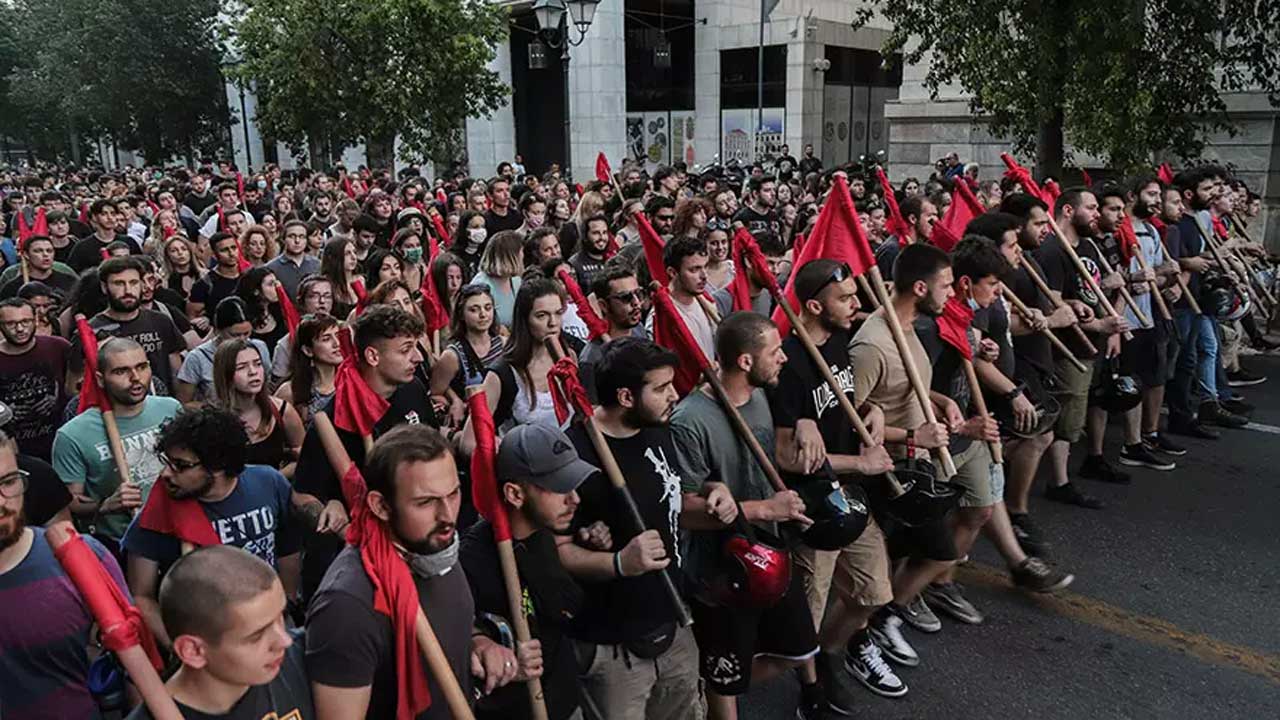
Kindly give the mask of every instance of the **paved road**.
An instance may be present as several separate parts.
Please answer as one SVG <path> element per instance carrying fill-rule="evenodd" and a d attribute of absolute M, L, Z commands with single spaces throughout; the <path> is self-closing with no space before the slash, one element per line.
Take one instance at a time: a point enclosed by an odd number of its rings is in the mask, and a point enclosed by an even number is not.
<path fill-rule="evenodd" d="M 1280 358 L 1258 357 L 1246 361 L 1252 368 L 1272 375 L 1271 382 L 1243 391 L 1258 406 L 1251 429 L 1226 431 L 1219 441 L 1185 440 L 1191 451 L 1173 472 L 1134 470 L 1134 484 L 1120 487 L 1078 480 L 1107 502 L 1106 510 L 1091 512 L 1034 499 L 1032 512 L 1055 545 L 1052 559 L 1077 576 L 1069 593 L 1053 598 L 1030 597 L 1011 588 L 991 547 L 981 542 L 962 578 L 970 597 L 988 616 L 984 626 L 970 627 L 943 619 L 944 631 L 931 637 L 908 631 L 922 658 L 921 667 L 899 671 L 911 688 L 907 697 L 888 701 L 860 691 L 859 718 L 913 718 L 1280 718 L 1280 522 Z M 758 688 L 741 702 L 743 719 L 779 720 L 792 717 L 798 691 L 794 680 L 786 678 Z M 1119 442 L 1119 426 L 1112 427 L 1108 440 Z M 1108 455 L 1114 458 L 1119 446 L 1109 442 Z"/>

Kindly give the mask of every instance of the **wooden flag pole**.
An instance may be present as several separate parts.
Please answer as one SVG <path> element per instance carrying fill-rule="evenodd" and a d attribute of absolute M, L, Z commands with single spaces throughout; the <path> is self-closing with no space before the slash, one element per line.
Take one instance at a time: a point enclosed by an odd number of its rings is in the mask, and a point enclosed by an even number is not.
<path fill-rule="evenodd" d="M 962 356 L 963 367 L 970 390 L 972 401 L 979 415 L 985 419 L 990 417 L 983 393 L 977 377 L 974 365 L 972 360 Z M 1004 463 L 1001 440 L 997 439 L 988 443 L 994 462 L 1000 464 Z"/>
<path fill-rule="evenodd" d="M 1147 282 L 1149 290 L 1153 297 L 1153 301 L 1164 320 L 1168 321 L 1172 321 L 1172 316 L 1168 307 L 1164 300 L 1156 281 L 1153 279 Z M 1148 271 L 1152 269 L 1150 265 L 1147 261 L 1139 240 L 1134 252 L 1134 256 L 1137 260 L 1141 270 Z M 1130 222 L 1130 228 L 1132 224 L 1127 216 L 1121 222 Z"/>
<path fill-rule="evenodd" d="M 1174 274 L 1175 280 L 1180 288 L 1182 293 L 1182 297 L 1186 299 L 1190 308 L 1198 315 L 1203 313 L 1196 299 L 1190 291 L 1187 281 L 1183 278 L 1181 268 Z M 1162 250 L 1166 259 L 1174 260 L 1173 259 L 1163 238 L 1158 238 Z"/>
<path fill-rule="evenodd" d="M 1115 308 L 1103 292 L 1092 276 L 1084 266 L 1082 261 L 1072 245 L 1066 239 L 1055 219 L 1050 214 L 1049 219 L 1050 226 L 1054 233 L 1061 241 L 1063 247 L 1081 279 L 1084 283 L 1097 298 L 1106 315 L 1120 317 Z M 1123 336 L 1125 340 L 1132 340 L 1132 333 L 1126 331 Z"/>
<path fill-rule="evenodd" d="M 1024 261 L 1022 265 L 1037 288 L 1047 297 L 1056 310 L 1064 307 L 1065 303 L 1056 296 L 1043 278 L 1030 263 Z M 1098 351 L 1079 324 L 1075 323 L 1069 326 L 1076 332 L 1077 338 L 1091 355 L 1097 355 Z"/>
<path fill-rule="evenodd" d="M 872 290 L 869 283 L 864 275 L 857 275 L 856 280 L 859 287 L 868 298 L 873 311 L 880 308 L 880 302 L 878 297 Z"/>
<path fill-rule="evenodd" d="M 883 313 L 901 357 L 902 363 L 927 422 L 935 425 L 937 421 L 931 402 L 928 390 L 925 386 L 914 361 L 902 327 L 885 288 L 883 279 L 878 267 L 873 264 L 869 269 L 871 276 L 870 284 L 877 293 Z M 948 448 L 944 446 L 934 450 L 939 459 L 945 476 L 950 477 L 956 475 L 956 468 Z"/>
<path fill-rule="evenodd" d="M 1216 263 L 1240 285 L 1246 293 L 1253 297 L 1254 301 L 1262 305 L 1262 300 L 1254 290 L 1247 276 L 1242 277 L 1239 269 L 1227 263 L 1218 246 L 1211 232 L 1206 232 L 1205 228 L 1201 225 L 1197 217 L 1193 215 L 1192 218 L 1203 241 L 1213 256 Z"/>
<path fill-rule="evenodd" d="M 1073 354 L 1051 329 L 1045 328 L 1038 332 L 1046 337 L 1056 350 L 1071 363 L 1082 373 L 1087 372 L 1088 368 Z M 1031 310 L 1009 288 L 1002 286 L 1002 295 L 1026 321 L 1030 324 L 1032 320 Z"/>
<path fill-rule="evenodd" d="M 1121 297 L 1129 308 L 1134 314 L 1140 325 L 1148 328 L 1153 327 L 1153 323 L 1140 309 L 1126 287 L 1122 285 L 1118 291 Z M 1090 238 L 1088 240 L 1097 252 L 1099 261 L 1102 267 L 1102 271 L 1109 275 L 1115 272 L 1114 268 L 1110 264 L 1101 250 Z M 1136 255 L 1141 256 L 1141 247 Z"/>
<path fill-rule="evenodd" d="M 1257 265 L 1243 253 L 1234 248 L 1226 248 L 1243 268 L 1248 279 L 1258 294 L 1264 297 L 1274 312 L 1277 300 L 1267 287 L 1257 279 Z M 1230 229 L 1236 233 L 1239 238 L 1245 242 L 1253 242 L 1250 238 L 1241 231 L 1241 222 L 1234 213 L 1230 217 L 1232 224 Z"/>

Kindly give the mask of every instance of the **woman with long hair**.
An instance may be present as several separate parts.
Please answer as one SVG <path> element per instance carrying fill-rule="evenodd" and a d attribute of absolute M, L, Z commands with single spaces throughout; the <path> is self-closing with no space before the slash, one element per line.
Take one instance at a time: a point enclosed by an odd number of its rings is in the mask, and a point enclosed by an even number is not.
<path fill-rule="evenodd" d="M 289 193 L 277 192 L 273 200 L 272 207 L 277 220 L 282 225 L 290 220 L 299 219 L 293 205 L 293 199 Z"/>
<path fill-rule="evenodd" d="M 504 432 L 515 425 L 537 423 L 563 429 L 569 422 L 561 423 L 556 418 L 547 375 L 553 363 L 544 343 L 549 338 L 560 339 L 561 321 L 565 308 L 565 299 L 558 284 L 548 279 L 532 279 L 522 287 L 516 298 L 510 336 L 502 360 L 486 373 L 483 389 L 499 430 Z M 474 447 L 474 433 L 463 430 L 460 443 L 464 454 L 470 454 Z M 572 353 L 566 346 L 565 353 Z"/>
<path fill-rule="evenodd" d="M 616 235 L 621 246 L 640 240 L 637 218 L 637 213 L 642 212 L 644 208 L 643 201 L 634 198 L 623 202 L 615 218 L 614 226 L 618 228 Z"/>
<path fill-rule="evenodd" d="M 450 417 L 456 427 L 460 426 L 465 416 L 465 389 L 468 384 L 480 384 L 489 369 L 501 358 L 505 348 L 504 338 L 498 333 L 498 325 L 495 321 L 493 301 L 489 286 L 472 282 L 461 289 L 456 303 L 457 311 L 451 315 L 450 331 L 451 341 L 441 354 L 431 373 L 430 390 L 433 399 L 448 405 Z"/>
<path fill-rule="evenodd" d="M 278 255 L 281 242 L 280 229 L 281 225 L 276 216 L 273 210 L 269 212 L 264 212 L 260 218 L 258 218 L 258 223 L 267 230 L 267 238 L 268 242 L 267 255 L 268 260 L 273 259 Z"/>
<path fill-rule="evenodd" d="M 397 231 L 392 242 L 392 250 L 401 261 L 402 265 L 402 278 L 409 287 L 413 289 L 415 298 L 420 295 L 420 289 L 427 270 L 424 245 L 423 234 L 411 227 L 406 227 Z"/>
<path fill-rule="evenodd" d="M 359 263 L 354 239 L 340 236 L 329 241 L 325 244 L 321 260 L 321 274 L 331 281 L 333 294 L 333 316 L 344 320 L 356 307 L 357 297 L 352 287 L 354 282 L 361 278 L 358 272 Z"/>
<path fill-rule="evenodd" d="M 471 268 L 475 267 L 486 245 L 488 237 L 483 214 L 473 210 L 465 210 L 459 214 L 458 226 L 450 246 L 451 250 Z"/>
<path fill-rule="evenodd" d="M 152 221 L 149 234 L 143 246 L 143 251 L 147 253 L 155 253 L 163 244 L 166 239 L 183 230 L 176 211 L 169 209 L 161 209 L 155 215 Z"/>
<path fill-rule="evenodd" d="M 279 294 L 283 290 L 273 272 L 265 267 L 254 267 L 242 273 L 237 283 L 236 295 L 244 301 L 252 327 L 251 337 L 260 340 L 269 348 L 274 348 L 276 344 L 287 332 L 279 302 Z"/>
<path fill-rule="evenodd" d="M 524 265 L 527 271 L 531 268 L 538 267 L 544 262 L 553 258 L 562 256 L 558 237 L 554 229 L 544 226 L 530 233 L 524 240 Z"/>
<path fill-rule="evenodd" d="M 580 238 L 586 234 L 583 224 L 587 219 L 604 212 L 606 201 L 600 192 L 591 191 L 583 194 L 569 221 L 563 224 L 560 230 L 561 249 L 565 257 L 571 257 L 576 252 Z"/>
<path fill-rule="evenodd" d="M 570 219 L 572 215 L 572 205 L 567 199 L 553 198 L 550 202 L 548 214 L 548 225 L 559 232 Z"/>
<path fill-rule="evenodd" d="M 291 405 L 270 395 L 267 384 L 266 371 L 259 350 L 246 340 L 233 338 L 219 346 L 213 360 L 214 404 L 238 415 L 250 438 L 245 457 L 246 464 L 258 464 L 276 468 L 287 478 L 292 478 L 305 430 L 301 418 Z"/>
<path fill-rule="evenodd" d="M 165 286 L 177 293 L 186 301 L 192 288 L 204 274 L 204 269 L 199 266 L 195 259 L 191 245 L 185 234 L 177 233 L 164 240 L 158 247 L 158 255 L 165 280 Z"/>
<path fill-rule="evenodd" d="M 707 225 L 708 219 L 715 216 L 714 206 L 709 201 L 702 197 L 695 197 L 687 200 L 680 200 L 675 207 L 675 215 L 672 226 L 672 237 L 686 237 L 695 238 L 699 237 Z"/>
<path fill-rule="evenodd" d="M 260 267 L 278 254 L 278 250 L 268 228 L 260 224 L 251 225 L 244 230 L 239 239 L 242 255 L 253 267 Z"/>
<path fill-rule="evenodd" d="M 289 381 L 282 384 L 274 395 L 288 402 L 300 416 L 305 426 L 309 426 L 314 415 L 328 403 L 335 391 L 334 383 L 337 369 L 343 358 L 338 332 L 340 323 L 332 316 L 324 313 L 308 316 L 299 323 L 295 342 L 290 349 Z"/>
<path fill-rule="evenodd" d="M 486 247 L 480 261 L 480 271 L 473 277 L 472 282 L 487 285 L 492 293 L 497 323 L 510 328 L 515 298 L 520 289 L 522 281 L 521 276 L 524 270 L 523 249 L 523 238 L 517 231 L 502 231 L 495 234 Z"/>
<path fill-rule="evenodd" d="M 366 280 L 371 289 L 389 281 L 401 281 L 403 273 L 402 259 L 390 251 L 379 247 L 375 247 L 370 250 L 364 264 Z"/>
<path fill-rule="evenodd" d="M 708 291 L 713 292 L 727 286 L 732 280 L 735 274 L 735 267 L 731 255 L 729 232 L 718 226 L 705 231 L 705 240 L 708 252 L 708 260 L 706 266 L 706 283 Z"/>
<path fill-rule="evenodd" d="M 430 269 L 434 286 L 446 312 L 452 317 L 454 310 L 454 300 L 457 294 L 470 275 L 464 262 L 456 255 L 450 252 L 441 252 L 432 263 Z"/>

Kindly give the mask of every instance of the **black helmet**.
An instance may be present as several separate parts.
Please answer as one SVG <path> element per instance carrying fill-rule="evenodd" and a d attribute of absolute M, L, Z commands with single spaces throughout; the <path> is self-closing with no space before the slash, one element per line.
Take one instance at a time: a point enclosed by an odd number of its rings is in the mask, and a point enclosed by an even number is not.
<path fill-rule="evenodd" d="M 1220 320 L 1237 320 L 1245 316 L 1252 309 L 1248 294 L 1241 291 L 1233 280 L 1221 273 L 1207 273 L 1202 282 L 1200 303 L 1206 313 Z"/>
<path fill-rule="evenodd" d="M 1038 398 L 1026 386 L 1021 386 L 1024 396 L 1033 404 L 1036 414 L 1036 423 L 1029 431 L 1023 432 L 1018 430 L 1011 403 L 1005 402 L 999 402 L 993 403 L 993 414 L 999 423 L 1002 430 L 1017 438 L 1028 439 L 1041 435 L 1053 429 L 1061 412 L 1061 407 L 1057 400 L 1049 393 L 1043 391 Z"/>
<path fill-rule="evenodd" d="M 931 461 L 920 459 L 900 459 L 895 462 L 894 475 L 904 491 L 902 495 L 895 497 L 890 493 L 883 505 L 883 513 L 890 519 L 902 525 L 913 527 L 931 524 L 944 518 L 959 503 L 960 489 L 952 484 L 936 481 L 936 471 Z"/>
<path fill-rule="evenodd" d="M 791 488 L 799 495 L 805 506 L 805 514 L 815 522 L 799 536 L 805 544 L 814 549 L 828 551 L 843 548 L 856 541 L 865 528 L 868 516 L 868 507 L 865 494 L 859 485 L 842 486 L 828 464 L 824 471 L 791 484 Z"/>
<path fill-rule="evenodd" d="M 1104 410 L 1109 413 L 1116 414 L 1124 413 L 1140 404 L 1142 400 L 1142 391 L 1138 383 L 1132 376 L 1121 374 L 1116 359 L 1099 360 L 1100 365 L 1097 370 L 1099 378 L 1090 392 L 1090 405 Z"/>

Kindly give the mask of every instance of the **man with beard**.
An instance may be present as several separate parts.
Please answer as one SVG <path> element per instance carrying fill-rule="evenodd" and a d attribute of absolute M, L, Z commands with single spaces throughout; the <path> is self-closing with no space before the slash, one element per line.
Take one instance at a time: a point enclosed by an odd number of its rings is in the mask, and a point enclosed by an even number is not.
<path fill-rule="evenodd" d="M 656 233 L 665 239 L 669 239 L 671 235 L 675 217 L 675 202 L 670 198 L 655 194 L 646 202 L 645 212 Z"/>
<path fill-rule="evenodd" d="M 794 490 L 776 492 L 715 397 L 703 385 L 681 401 L 671 419 L 686 517 L 699 519 L 696 526 L 690 521 L 681 564 L 692 588 L 691 607 L 701 660 L 700 673 L 706 685 L 709 716 L 713 720 L 737 720 L 737 697 L 746 693 L 753 682 L 764 682 L 803 664 L 801 711 L 814 706 L 820 696 L 812 666 L 807 662 L 818 653 L 816 634 L 799 571 L 791 574 L 791 583 L 778 603 L 763 609 L 714 606 L 706 595 L 707 584 L 718 572 L 724 528 L 736 522 L 749 523 L 757 534 L 778 537 L 778 523 L 793 521 L 808 526 L 804 503 Z M 727 316 L 715 335 L 721 361 L 720 378 L 730 401 L 770 457 L 774 451 L 774 423 L 764 389 L 775 386 L 786 358 L 776 326 L 766 317 L 744 310 Z M 733 514 L 723 505 L 737 503 Z"/>
<path fill-rule="evenodd" d="M 191 176 L 189 190 L 184 197 L 182 203 L 196 217 L 202 216 L 205 210 L 218 201 L 209 187 L 208 180 L 204 174 L 197 172 Z"/>
<path fill-rule="evenodd" d="M 724 188 L 716 192 L 712 196 L 716 217 L 726 223 L 730 223 L 735 215 L 738 211 L 738 200 L 733 190 L 728 188 Z"/>
<path fill-rule="evenodd" d="M 0 685 L 0 699 L 6 720 L 24 720 L 42 718 L 97 718 L 98 706 L 88 689 L 89 659 L 87 649 L 93 641 L 95 619 L 49 547 L 43 527 L 28 527 L 23 516 L 28 476 L 19 468 L 12 441 L 0 431 L 0 593 L 5 599 L 7 611 L 0 615 L 0 671 L 5 679 Z M 116 561 L 94 537 L 84 539 L 122 593 L 129 595 Z"/>
<path fill-rule="evenodd" d="M 705 356 L 712 361 L 715 357 L 714 326 L 698 299 L 706 290 L 706 266 L 709 256 L 705 241 L 696 238 L 678 237 L 666 243 L 663 253 L 663 260 L 667 275 L 666 280 L 673 304 Z M 647 334 L 652 338 L 654 313 L 650 313 L 646 327 Z"/>
<path fill-rule="evenodd" d="M 635 273 L 631 267 L 623 264 L 609 263 L 590 288 L 603 312 L 603 318 L 610 324 L 606 337 L 600 337 L 588 342 L 579 356 L 578 361 L 581 380 L 590 398 L 595 401 L 595 377 L 596 366 L 605 348 L 611 341 L 625 337 L 644 337 L 644 330 L 641 326 L 647 292 L 639 286 Z"/>
<path fill-rule="evenodd" d="M 310 205 L 312 212 L 307 221 L 321 223 L 327 227 L 335 223 L 338 220 L 334 213 L 335 207 L 334 197 L 330 193 L 324 192 L 316 191 L 311 200 Z"/>
<path fill-rule="evenodd" d="M 1104 293 L 1113 293 L 1126 282 L 1118 273 L 1103 274 L 1100 247 L 1091 239 L 1099 233 L 1099 203 L 1094 193 L 1080 188 L 1068 188 L 1057 199 L 1054 210 L 1063 237 L 1050 235 L 1036 253 L 1046 284 L 1066 304 L 1072 307 L 1091 344 L 1108 358 L 1118 357 L 1121 349 L 1121 334 L 1131 329 L 1122 316 L 1103 316 L 1101 300 L 1079 274 L 1065 247 L 1069 243 L 1079 257 L 1085 269 Z M 1068 463 L 1071 444 L 1083 439 L 1088 415 L 1089 394 L 1095 378 L 1095 358 L 1089 358 L 1087 350 L 1074 334 L 1060 333 L 1060 338 L 1087 369 L 1083 372 L 1064 358 L 1057 358 L 1054 365 L 1055 395 L 1062 409 L 1054 429 L 1055 438 L 1047 452 L 1053 474 L 1046 495 L 1049 500 L 1091 509 L 1101 509 L 1102 501 L 1080 490 L 1069 481 Z M 1128 477 L 1096 458 L 1087 467 L 1091 475 L 1113 482 L 1122 482 Z"/>
<path fill-rule="evenodd" d="M 578 665 L 572 639 L 566 636 L 568 626 L 582 609 L 583 591 L 563 567 L 557 555 L 556 538 L 570 534 L 579 500 L 577 489 L 591 475 L 600 471 L 580 458 L 562 431 L 539 424 L 518 425 L 502 437 L 496 460 L 498 491 L 508 515 L 520 584 L 525 594 L 532 638 L 529 649 L 538 648 L 543 658 L 542 686 L 549 720 L 565 720 L 578 714 Z M 477 612 L 492 625 L 509 625 L 510 609 L 492 526 L 483 518 L 463 533 L 459 558 L 465 571 Z M 477 718 L 491 720 L 530 716 L 528 691 L 515 682 L 476 704 Z M 607 539 L 602 529 L 596 536 Z"/>
<path fill-rule="evenodd" d="M 241 208 L 239 195 L 235 184 L 227 182 L 218 186 L 217 193 L 217 203 L 205 209 L 197 221 L 201 223 L 199 235 L 211 238 L 218 232 L 229 232 L 238 237 L 240 232 L 227 227 L 223 227 L 223 223 L 230 225 L 231 213 L 236 212 L 245 213 L 244 222 L 245 226 L 254 224 L 254 218 Z"/>
<path fill-rule="evenodd" d="M 705 501 L 684 505 L 681 492 L 682 480 L 675 467 L 676 450 L 668 423 L 678 398 L 673 383 L 678 360 L 674 354 L 644 339 L 623 337 L 606 346 L 598 364 L 595 382 L 599 404 L 593 416 L 619 466 L 627 469 L 627 486 L 647 530 L 641 532 L 633 525 L 623 499 L 602 473 L 591 476 L 579 488 L 581 503 L 573 526 L 579 535 L 557 537 L 560 561 L 583 584 L 584 605 L 567 630 L 579 643 L 580 654 L 592 660 L 582 677 L 586 692 L 615 719 L 632 720 L 686 717 L 698 700 L 697 648 L 692 631 L 678 626 L 676 613 L 665 593 L 660 572 L 669 572 L 679 587 L 682 564 L 677 542 L 681 528 L 724 527 L 736 514 L 736 508 L 722 485 L 708 489 Z M 582 459 L 594 466 L 602 464 L 584 428 L 576 425 L 568 433 Z M 594 524 L 602 522 L 612 543 L 592 543 L 589 539 Z"/>
<path fill-rule="evenodd" d="M 287 599 L 293 599 L 298 592 L 300 565 L 298 534 L 290 517 L 291 493 L 289 482 L 273 467 L 245 464 L 249 437 L 237 414 L 213 405 L 184 409 L 159 431 L 154 449 L 163 467 L 149 503 L 162 500 L 154 494 L 164 492 L 174 501 L 194 500 L 215 530 L 221 544 L 242 548 L 277 569 Z M 133 519 L 120 544 L 127 556 L 126 575 L 137 606 L 161 646 L 172 647 L 172 637 L 166 632 L 159 604 L 159 578 L 182 555 L 179 537 L 143 527 L 139 519 L 147 516 L 145 511 Z"/>
<path fill-rule="evenodd" d="M 155 395 L 173 396 L 174 379 L 182 365 L 182 352 L 187 348 L 181 332 L 169 317 L 157 311 L 142 308 L 145 267 L 140 258 L 124 257 L 104 261 L 99 268 L 99 281 L 108 302 L 107 309 L 90 319 L 89 324 L 97 333 L 134 340 L 144 349 L 151 365 Z M 78 337 L 73 345 L 79 348 Z"/>
<path fill-rule="evenodd" d="M 152 369 L 143 348 L 135 341 L 125 338 L 108 338 L 99 345 L 97 378 L 114 412 L 131 477 L 124 483 L 118 475 L 107 437 L 101 411 L 96 407 L 88 409 L 65 424 L 57 432 L 52 449 L 52 465 L 73 495 L 72 514 L 114 552 L 135 510 L 141 507 L 161 470 L 161 463 L 155 453 L 155 439 L 161 426 L 178 413 L 181 405 L 173 398 L 150 395 Z"/>
<path fill-rule="evenodd" d="M 417 425 L 401 425 L 378 439 L 364 464 L 367 510 L 383 523 L 410 569 L 420 606 L 435 633 L 465 697 L 473 698 L 473 674 L 483 695 L 539 671 L 542 653 L 524 653 L 519 664 L 514 653 L 486 636 L 475 624 L 474 606 L 465 573 L 457 570 L 459 546 L 456 524 L 462 491 L 453 455 L 445 438 L 433 429 Z M 333 720 L 379 720 L 395 717 L 399 684 L 405 680 L 397 677 L 392 619 L 374 609 L 374 586 L 364 566 L 360 547 L 347 545 L 334 560 L 308 609 L 306 665 L 316 707 L 324 707 L 324 717 Z M 444 720 L 452 716 L 437 679 L 426 673 L 432 704 L 417 720 Z"/>
<path fill-rule="evenodd" d="M 602 214 L 596 214 L 585 219 L 582 223 L 585 235 L 577 252 L 568 260 L 573 269 L 580 288 L 591 288 L 596 278 L 604 268 L 610 240 L 607 218 Z"/>
<path fill-rule="evenodd" d="M 235 295 L 241 272 L 239 262 L 241 255 L 237 236 L 227 232 L 214 234 L 208 241 L 216 263 L 211 271 L 203 275 L 192 287 L 186 309 L 188 317 L 197 318 L 203 315 L 212 321 L 215 310 L 222 299 Z"/>
<path fill-rule="evenodd" d="M 20 443 L 25 454 L 49 461 L 54 437 L 62 418 L 62 410 L 66 400 L 64 385 L 69 346 L 66 340 L 53 336 L 36 335 L 35 309 L 29 301 L 21 298 L 8 298 L 0 302 L 0 382 L 0 399 L 10 408 L 13 418 L 6 430 Z"/>
<path fill-rule="evenodd" d="M 766 233 L 780 234 L 780 226 L 776 210 L 776 183 L 773 177 L 762 176 L 752 178 L 748 183 L 750 198 L 747 204 L 733 216 L 733 221 L 743 223 L 754 237 Z"/>
<path fill-rule="evenodd" d="M 905 236 L 891 235 L 885 238 L 875 252 L 877 265 L 886 280 L 892 280 L 896 258 L 902 249 L 909 245 L 928 242 L 934 227 L 940 216 L 937 206 L 923 195 L 914 195 L 901 202 L 900 210 L 906 225 Z"/>
<path fill-rule="evenodd" d="M 94 228 L 94 233 L 78 241 L 72 249 L 67 264 L 77 273 L 98 265 L 102 260 L 102 254 L 112 243 L 123 242 L 128 246 L 131 254 L 141 254 L 141 248 L 132 238 L 117 231 L 117 212 L 113 202 L 105 199 L 98 199 L 91 204 L 89 210 L 90 220 Z"/>

